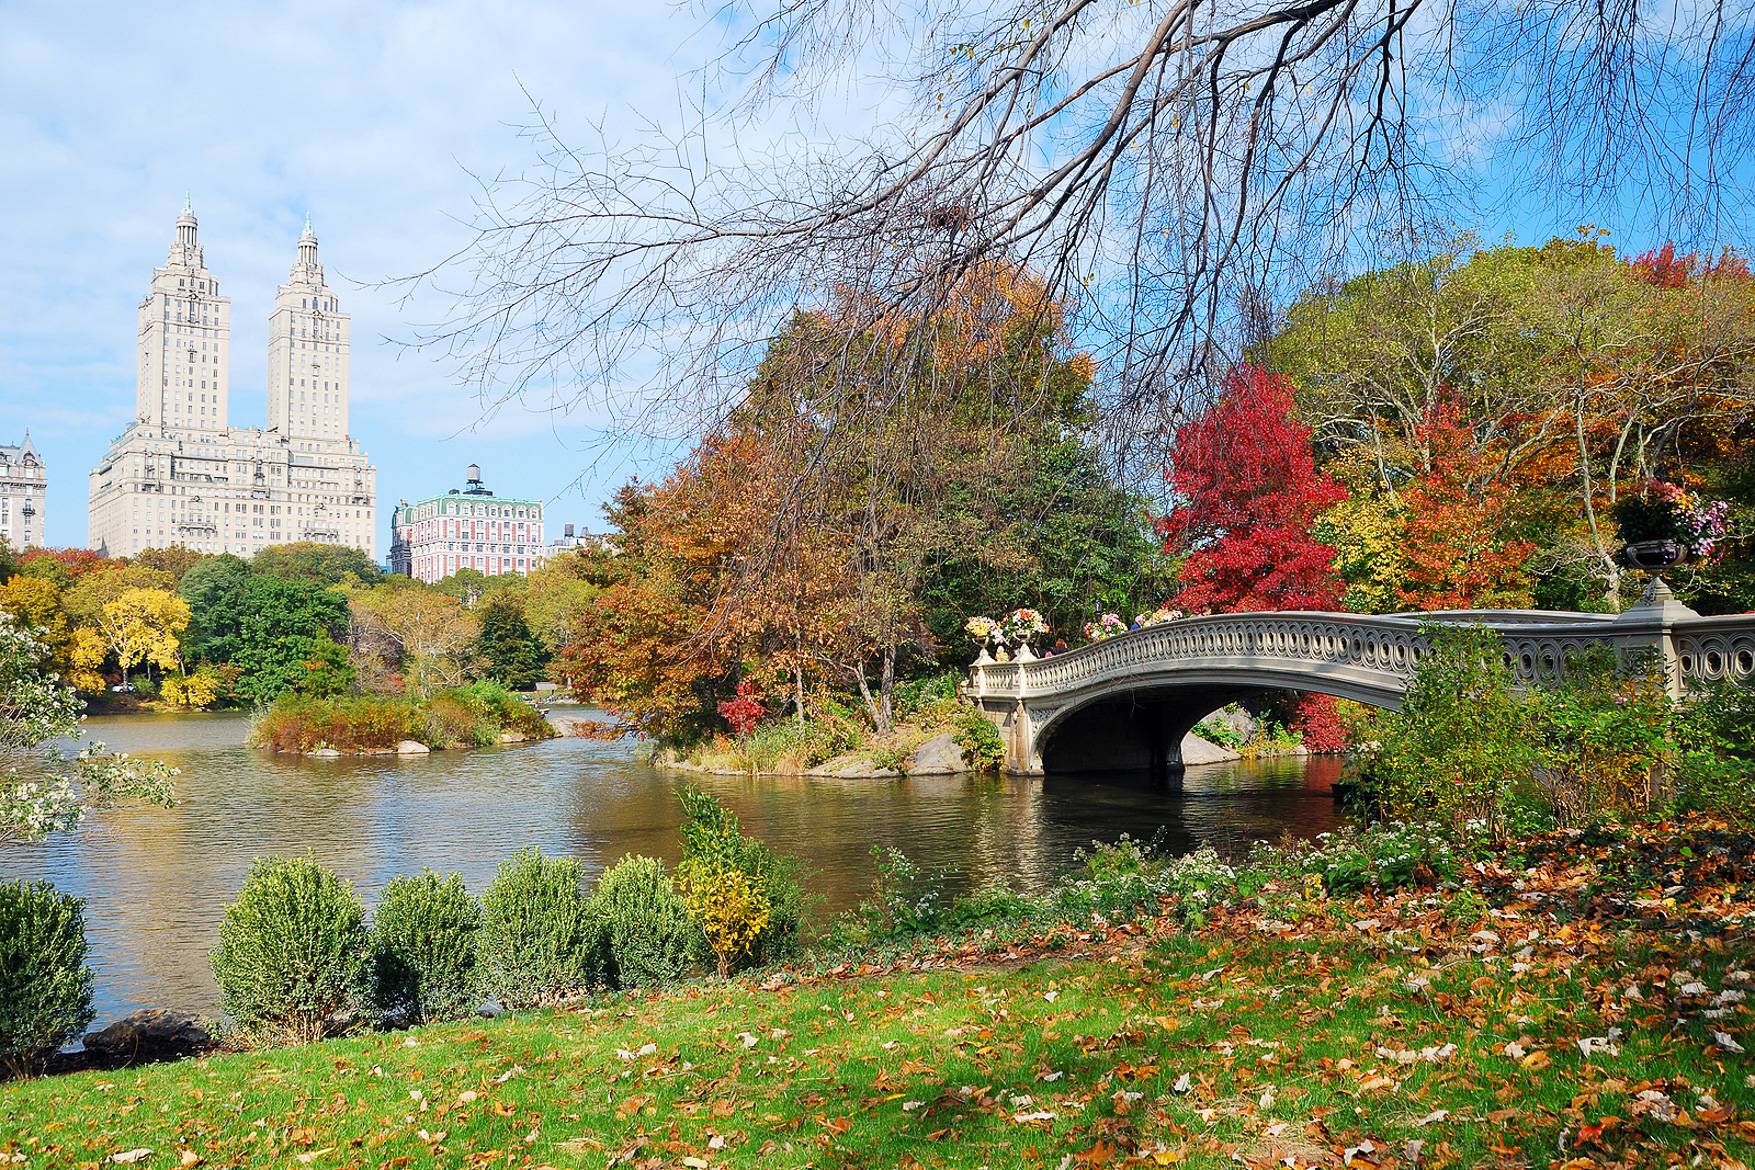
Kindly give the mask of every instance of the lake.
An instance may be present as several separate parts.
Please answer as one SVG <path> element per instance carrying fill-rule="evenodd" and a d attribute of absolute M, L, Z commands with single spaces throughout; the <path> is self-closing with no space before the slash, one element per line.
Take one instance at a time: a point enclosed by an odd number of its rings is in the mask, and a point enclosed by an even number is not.
<path fill-rule="evenodd" d="M 397 757 L 308 760 L 248 748 L 247 716 L 217 714 L 89 718 L 85 732 L 116 750 L 165 760 L 179 769 L 177 807 L 112 809 L 45 843 L 0 848 L 0 878 L 41 878 L 85 899 L 100 1025 L 144 1005 L 213 1013 L 218 998 L 207 963 L 221 915 L 258 855 L 311 853 L 354 883 L 369 905 L 388 878 L 426 868 L 459 872 L 478 894 L 502 860 L 527 844 L 580 858 L 595 872 L 630 852 L 676 859 L 679 775 L 642 762 L 636 743 L 563 738 L 536 744 Z M 1076 849 L 1129 834 L 1184 852 L 1206 841 L 1235 856 L 1255 840 L 1328 831 L 1346 820 L 1331 794 L 1338 759 L 1295 759 L 1191 767 L 1179 792 L 1140 777 L 918 778 L 886 781 L 689 776 L 737 811 L 747 831 L 804 861 L 820 916 L 846 909 L 870 889 L 873 845 L 898 847 L 922 867 L 944 867 L 963 888 L 994 880 L 1039 889 L 1072 863 Z"/>

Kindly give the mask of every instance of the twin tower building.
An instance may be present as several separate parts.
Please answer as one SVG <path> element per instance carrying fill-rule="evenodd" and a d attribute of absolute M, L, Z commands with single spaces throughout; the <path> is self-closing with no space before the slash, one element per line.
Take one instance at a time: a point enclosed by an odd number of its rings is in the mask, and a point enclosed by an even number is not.
<path fill-rule="evenodd" d="M 90 475 L 89 530 L 91 547 L 109 556 L 129 556 L 147 548 L 181 545 L 200 552 L 229 552 L 248 557 L 269 544 L 312 541 L 356 547 L 376 560 L 376 471 L 348 431 L 350 320 L 325 280 L 315 236 L 307 220 L 287 282 L 278 289 L 269 329 L 266 425 L 259 429 L 229 425 L 230 302 L 205 264 L 193 211 L 185 205 L 165 265 L 156 269 L 138 316 L 136 417 Z"/>

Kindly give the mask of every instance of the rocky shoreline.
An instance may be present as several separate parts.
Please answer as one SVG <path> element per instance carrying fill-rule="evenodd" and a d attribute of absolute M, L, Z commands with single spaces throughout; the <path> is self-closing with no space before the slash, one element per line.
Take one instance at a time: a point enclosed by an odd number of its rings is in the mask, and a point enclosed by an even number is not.
<path fill-rule="evenodd" d="M 654 758 L 654 765 L 674 770 L 708 775 L 798 777 L 837 779 L 897 779 L 909 777 L 936 777 L 971 774 L 981 770 L 969 765 L 953 734 L 946 732 L 927 739 L 904 759 L 900 768 L 883 767 L 873 759 L 869 750 L 849 753 L 808 768 L 755 770 L 712 766 L 698 759 L 673 752 L 660 752 Z M 1210 742 L 1191 733 L 1182 742 L 1183 763 L 1190 766 L 1236 761 L 1244 758 L 1241 753 Z"/>
<path fill-rule="evenodd" d="M 423 756 L 438 750 L 468 750 L 460 749 L 435 748 L 417 740 L 408 739 L 400 741 L 394 746 L 363 748 L 344 750 L 326 746 L 320 746 L 304 751 L 286 750 L 273 748 L 265 749 L 280 754 L 298 755 L 305 758 L 326 759 L 367 756 Z M 516 732 L 509 731 L 501 733 L 497 746 L 506 746 L 541 741 Z"/>

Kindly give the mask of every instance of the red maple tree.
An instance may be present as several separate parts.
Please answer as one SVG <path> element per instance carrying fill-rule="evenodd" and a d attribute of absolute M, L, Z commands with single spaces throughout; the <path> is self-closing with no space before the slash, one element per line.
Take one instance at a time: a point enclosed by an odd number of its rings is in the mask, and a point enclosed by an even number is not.
<path fill-rule="evenodd" d="M 1310 534 L 1319 514 L 1346 496 L 1344 487 L 1316 469 L 1309 428 L 1294 417 L 1291 383 L 1283 377 L 1246 364 L 1230 374 L 1213 404 L 1177 429 L 1166 477 L 1178 502 L 1158 526 L 1171 552 L 1187 551 L 1178 603 L 1190 613 L 1339 608 L 1342 584 L 1333 567 L 1335 550 Z"/>

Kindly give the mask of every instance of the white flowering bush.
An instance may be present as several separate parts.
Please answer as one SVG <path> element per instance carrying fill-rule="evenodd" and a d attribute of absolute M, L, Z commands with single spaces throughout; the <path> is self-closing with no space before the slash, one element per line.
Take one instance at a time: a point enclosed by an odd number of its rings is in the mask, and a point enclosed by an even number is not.
<path fill-rule="evenodd" d="M 1114 843 L 1093 842 L 1091 850 L 1076 852 L 1077 867 L 1065 878 L 1055 893 L 1061 910 L 1075 919 L 1097 918 L 1110 923 L 1155 916 L 1157 903 L 1171 890 L 1166 880 L 1167 864 L 1150 845 L 1124 835 Z"/>
<path fill-rule="evenodd" d="M 1344 893 L 1373 888 L 1383 890 L 1454 880 L 1458 872 L 1458 857 L 1448 838 L 1437 827 L 1421 824 L 1389 823 L 1370 826 L 1363 830 L 1348 828 L 1320 835 L 1312 841 L 1286 846 L 1259 845 L 1250 857 L 1250 867 L 1278 877 L 1315 877 L 1327 892 Z"/>
<path fill-rule="evenodd" d="M 129 798 L 171 804 L 170 778 L 176 773 L 159 762 L 132 760 L 124 754 L 109 754 L 101 743 L 88 741 L 71 755 L 54 745 L 57 740 L 77 740 L 83 705 L 71 687 L 43 668 L 45 648 L 6 614 L 0 614 L 0 842 L 32 841 L 77 826 L 89 811 Z"/>
<path fill-rule="evenodd" d="M 1172 860 L 1165 867 L 1164 884 L 1170 894 L 1176 897 L 1181 918 L 1185 923 L 1195 926 L 1203 925 L 1208 911 L 1214 906 L 1232 901 L 1237 891 L 1238 877 L 1236 870 L 1222 860 L 1211 844 L 1204 844 L 1194 852 Z"/>

